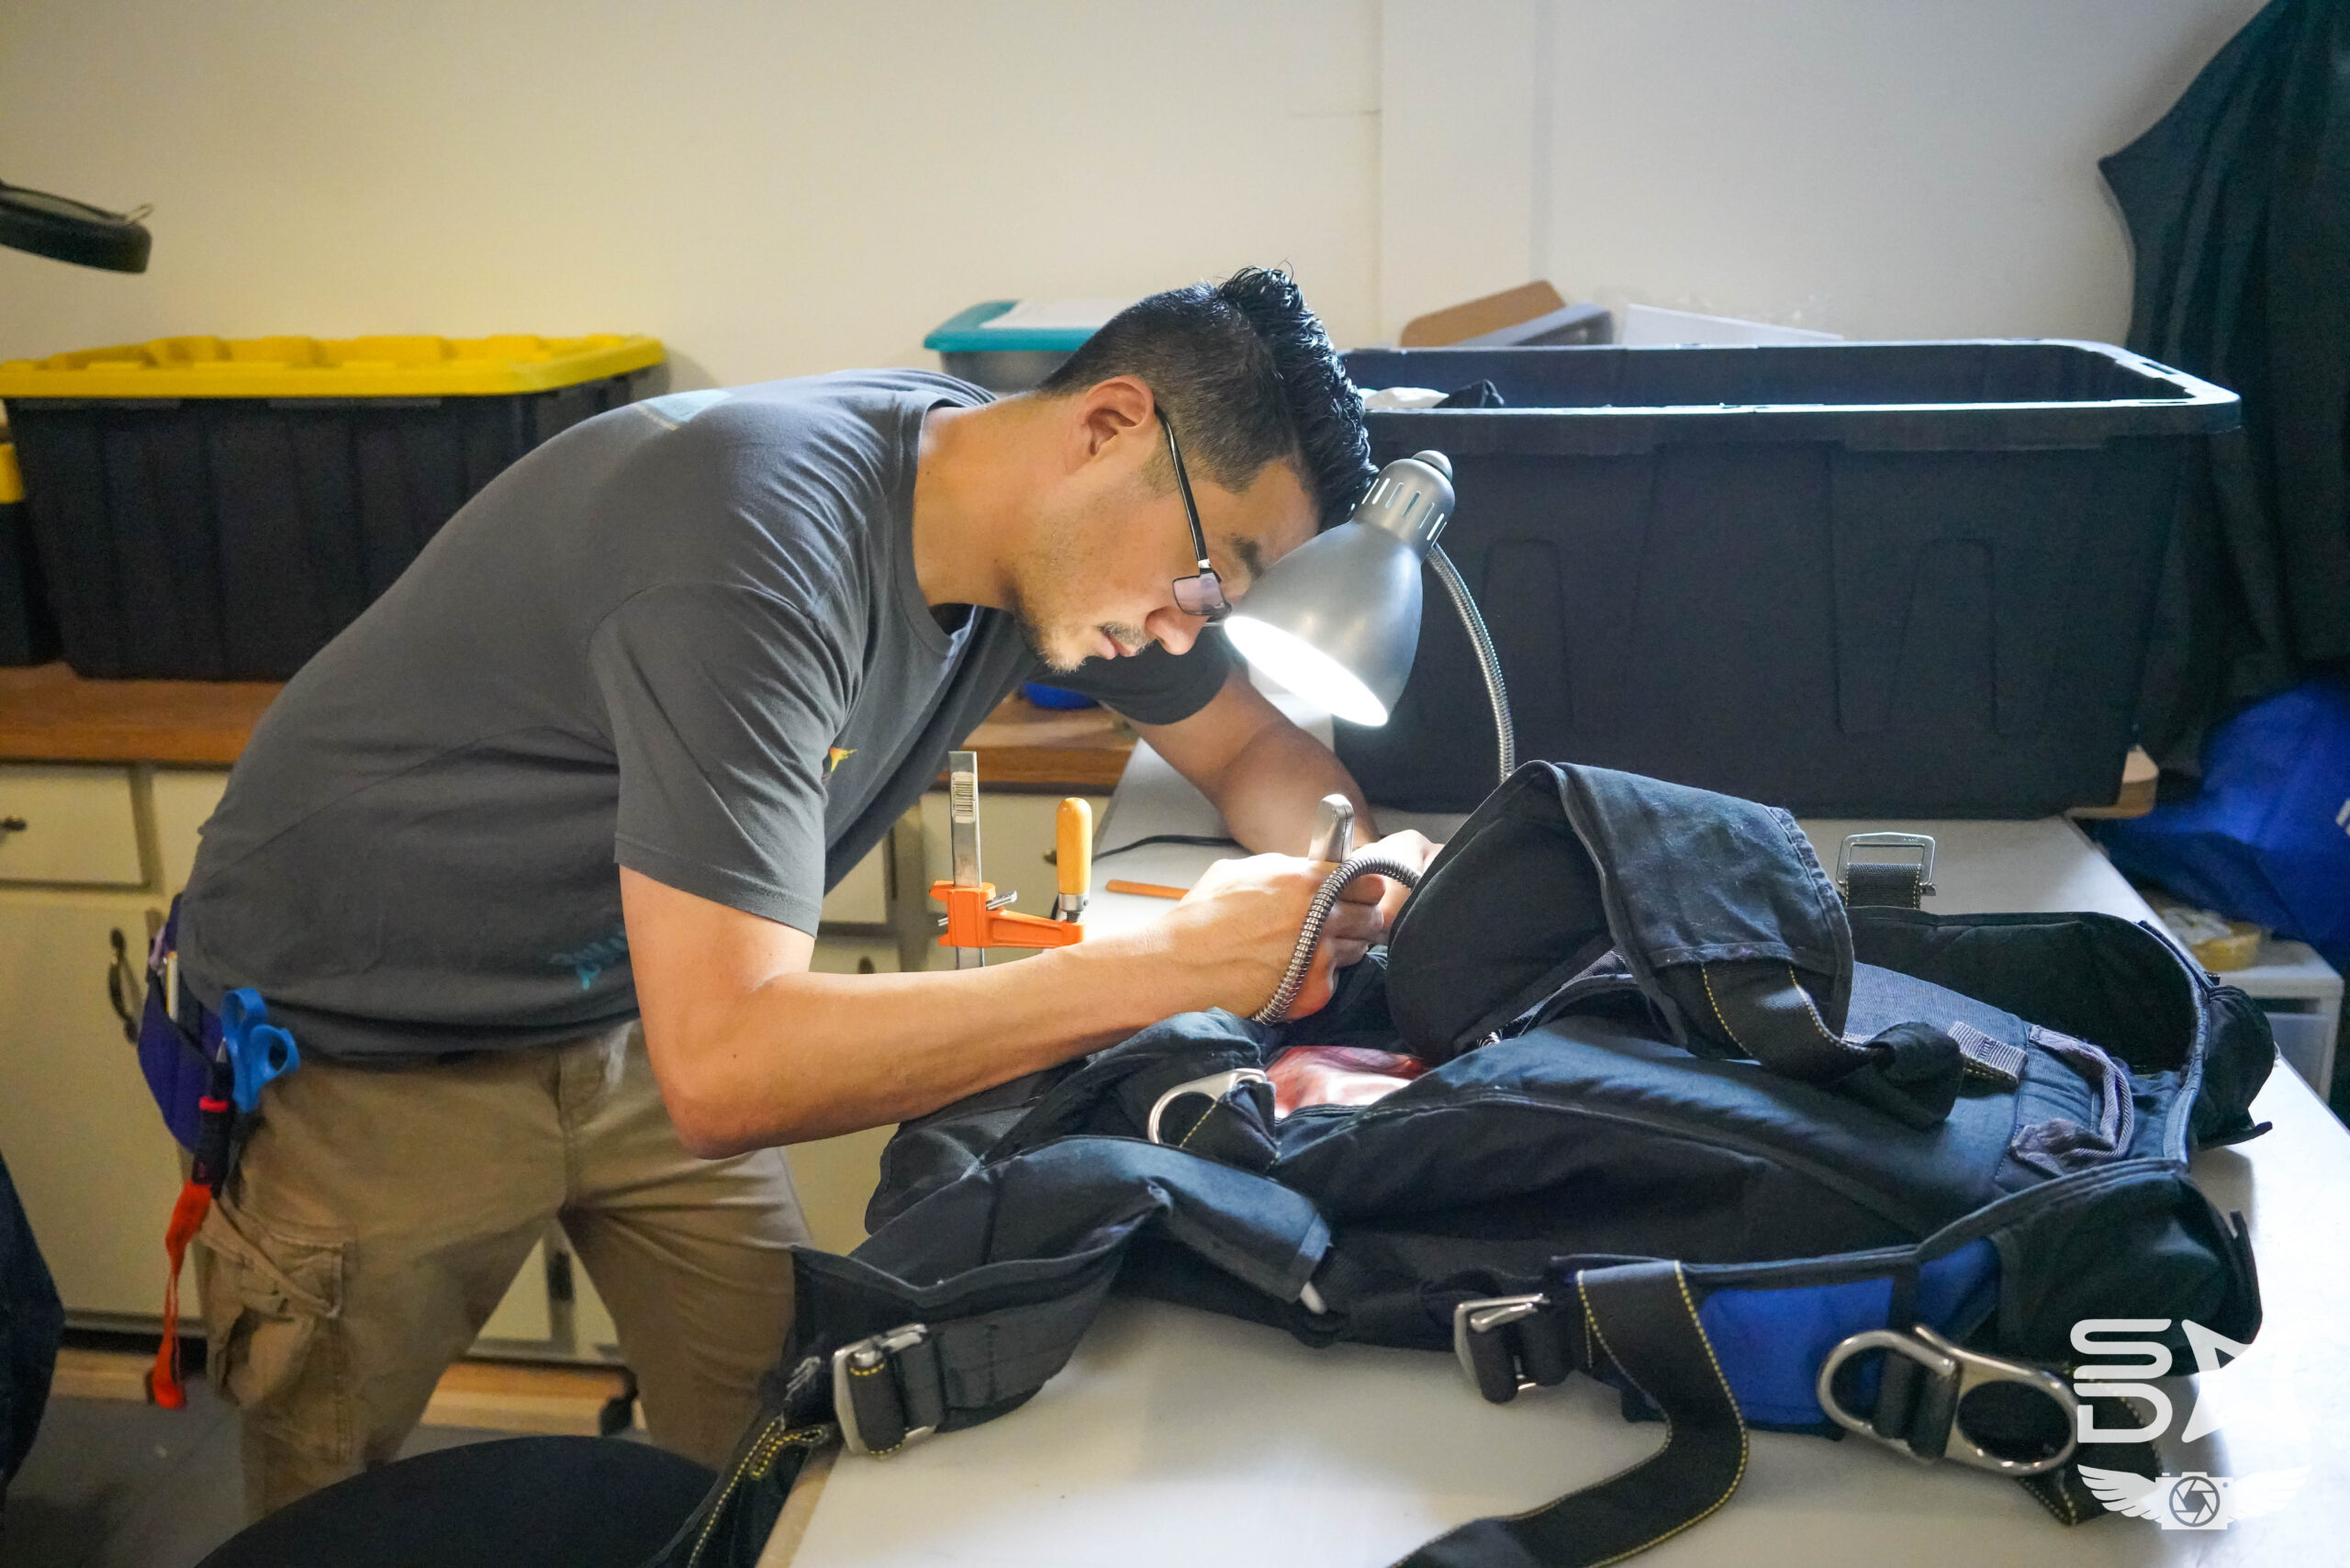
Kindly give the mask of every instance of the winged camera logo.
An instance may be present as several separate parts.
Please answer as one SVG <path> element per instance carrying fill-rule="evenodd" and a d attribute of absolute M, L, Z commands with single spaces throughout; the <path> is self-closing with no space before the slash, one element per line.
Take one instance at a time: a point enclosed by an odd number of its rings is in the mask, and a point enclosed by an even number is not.
<path fill-rule="evenodd" d="M 2149 1477 L 2126 1471 L 2107 1470 L 2083 1465 L 2078 1468 L 2083 1482 L 2109 1511 L 2153 1520 L 2165 1529 L 2224 1529 L 2238 1520 L 2280 1510 L 2299 1493 L 2310 1472 L 2307 1466 L 2232 1477 L 2191 1471 Z"/>
<path fill-rule="evenodd" d="M 2169 1428 L 2175 1411 L 2165 1392 L 2143 1379 L 2163 1377 L 2173 1372 L 2173 1354 L 2163 1342 L 2115 1336 L 2165 1332 L 2169 1319 L 2089 1319 L 2076 1325 L 2071 1339 L 2076 1351 L 2107 1359 L 2076 1367 L 2073 1389 L 2082 1401 L 2077 1436 L 2081 1442 L 2152 1442 Z M 2164 1529 L 2223 1530 L 2238 1520 L 2278 1511 L 2293 1500 L 2311 1473 L 2307 1465 L 2234 1476 L 2189 1470 L 2152 1476 L 2082 1464 L 2077 1474 L 2109 1511 L 2154 1521 Z M 2289 1395 L 2290 1380 L 2271 1378 L 2266 1390 L 2246 1386 L 2230 1373 L 2253 1347 L 2228 1339 L 2189 1320 L 2177 1325 L 2194 1355 L 2200 1387 L 2196 1404 L 2179 1437 L 2188 1443 L 2230 1425 L 2256 1426 L 2283 1436 L 2305 1432 L 2305 1426 Z M 2126 1397 L 2150 1407 L 2154 1417 L 2144 1427 L 2100 1428 L 2092 1400 Z"/>

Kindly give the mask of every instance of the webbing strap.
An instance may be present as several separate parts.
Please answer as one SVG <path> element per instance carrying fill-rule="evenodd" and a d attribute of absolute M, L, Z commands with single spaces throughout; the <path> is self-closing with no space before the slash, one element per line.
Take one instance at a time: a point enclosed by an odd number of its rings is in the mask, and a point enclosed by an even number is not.
<path fill-rule="evenodd" d="M 1704 964 L 1699 972 L 1712 1022 L 1727 1037 L 1727 1042 L 1777 1072 L 1811 1082 L 1832 1082 L 1871 1063 L 1876 1055 L 1865 1046 L 1849 1042 L 1829 1027 L 1791 967 L 1782 962 L 1739 962 Z"/>
<path fill-rule="evenodd" d="M 1850 860 L 1844 868 L 1846 902 L 1850 907 L 1882 906 L 1917 910 L 1921 908 L 1925 868 L 1919 862 Z"/>
<path fill-rule="evenodd" d="M 1662 1449 L 1623 1473 L 1523 1515 L 1472 1521 L 1426 1544 L 1399 1562 L 1395 1568 L 1599 1568 L 1639 1553 L 1705 1518 L 1725 1504 L 1742 1480 L 1748 1451 L 1746 1429 L 1721 1369 L 1699 1322 L 1694 1299 L 1676 1262 L 1640 1262 L 1577 1273 L 1575 1286 L 1597 1350 L 1663 1415 L 1667 1436 Z"/>

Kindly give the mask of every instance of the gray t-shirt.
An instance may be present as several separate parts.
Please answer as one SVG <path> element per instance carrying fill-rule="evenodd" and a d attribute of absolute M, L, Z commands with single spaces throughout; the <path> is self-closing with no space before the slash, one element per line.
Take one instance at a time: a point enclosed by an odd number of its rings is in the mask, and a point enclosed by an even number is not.
<path fill-rule="evenodd" d="M 501 474 L 447 524 L 387 593 L 298 673 L 262 720 L 203 835 L 178 932 L 183 969 L 208 1005 L 229 986 L 254 986 L 307 1049 L 341 1058 L 398 1058 L 565 1039 L 636 1015 L 615 863 L 689 892 L 812 933 L 824 890 L 869 850 L 934 778 L 946 754 L 1021 681 L 1043 673 L 1005 612 L 976 609 L 950 633 L 923 601 L 912 560 L 912 510 L 921 421 L 933 407 L 984 403 L 984 391 L 939 375 L 862 372 L 667 397 L 607 413 L 554 438 Z M 1055 678 L 1144 722 L 1172 722 L 1206 704 L 1231 665 L 1217 638 L 1179 659 L 1158 651 Z"/>

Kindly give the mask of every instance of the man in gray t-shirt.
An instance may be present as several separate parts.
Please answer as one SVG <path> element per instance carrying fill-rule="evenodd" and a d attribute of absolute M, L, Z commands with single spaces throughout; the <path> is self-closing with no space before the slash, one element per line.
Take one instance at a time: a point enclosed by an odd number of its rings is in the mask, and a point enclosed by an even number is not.
<path fill-rule="evenodd" d="M 299 673 L 260 724 L 205 835 L 178 924 L 182 974 L 205 1005 L 249 985 L 303 1046 L 202 1234 L 215 1375 L 243 1408 L 248 1500 L 258 1512 L 396 1451 L 442 1368 L 470 1341 L 546 1221 L 559 1215 L 613 1311 L 656 1439 L 713 1464 L 728 1449 L 789 1322 L 788 1244 L 804 1238 L 778 1145 L 901 1120 L 1192 1007 L 1255 1008 L 1272 991 L 1317 879 L 1307 862 L 1270 855 L 1225 866 L 1158 925 L 989 970 L 878 977 L 808 972 L 822 893 L 933 781 L 946 754 L 1021 681 L 1045 671 L 1125 713 L 1257 849 L 1299 847 L 1320 795 L 1354 789 L 1334 758 L 1258 696 L 1173 585 L 1200 572 L 1172 456 L 1180 447 L 1222 591 L 1236 599 L 1270 563 L 1345 513 L 1369 474 L 1358 400 L 1288 278 L 1252 272 L 1145 301 L 1109 325 L 1041 393 L 1003 401 L 934 374 L 867 371 L 660 398 L 596 418 L 531 453 L 467 503 L 386 596 Z M 1332 923 L 1331 959 L 1347 960 L 1381 932 L 1380 907 L 1354 902 Z"/>

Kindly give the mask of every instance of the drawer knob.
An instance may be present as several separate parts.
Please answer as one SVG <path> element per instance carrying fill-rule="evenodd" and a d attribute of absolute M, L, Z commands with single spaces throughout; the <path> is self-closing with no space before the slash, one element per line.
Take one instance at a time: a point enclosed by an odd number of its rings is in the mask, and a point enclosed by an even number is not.
<path fill-rule="evenodd" d="M 12 815 L 0 819 L 0 834 L 14 833 L 27 831 L 29 825 L 26 819 L 20 816 Z"/>

